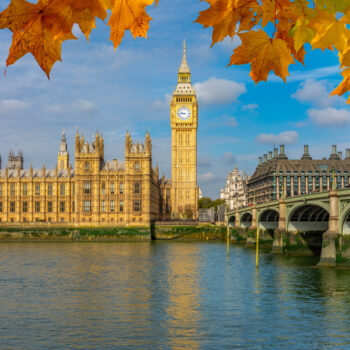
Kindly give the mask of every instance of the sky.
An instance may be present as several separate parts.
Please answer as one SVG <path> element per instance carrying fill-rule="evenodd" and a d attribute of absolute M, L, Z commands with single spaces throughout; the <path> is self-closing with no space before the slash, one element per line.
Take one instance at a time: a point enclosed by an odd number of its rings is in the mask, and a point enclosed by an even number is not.
<path fill-rule="evenodd" d="M 207 2 L 196 0 L 160 0 L 157 7 L 147 7 L 152 19 L 147 37 L 134 40 L 128 31 L 116 52 L 109 40 L 109 30 L 105 23 L 98 20 L 88 43 L 77 27 L 73 28 L 78 40 L 64 42 L 62 46 L 62 62 L 55 63 L 49 81 L 31 55 L 27 55 L 5 71 L 5 62 L 11 42 L 11 33 L 7 30 L 0 30 L 0 152 L 4 168 L 10 150 L 23 149 L 25 167 L 41 168 L 44 163 L 47 169 L 55 167 L 62 130 L 66 132 L 71 161 L 74 167 L 74 140 L 77 127 L 87 140 L 91 141 L 97 129 L 103 133 L 106 159 L 124 159 L 124 140 L 127 129 L 135 141 L 144 141 L 147 128 L 151 131 L 153 150 L 153 165 L 159 164 L 160 174 L 171 177 L 171 136 L 169 98 L 177 82 L 177 72 L 182 58 L 182 42 L 186 39 L 187 57 L 199 103 L 198 152 L 198 183 L 204 195 L 217 198 L 226 181 L 227 174 L 236 167 L 251 175 L 257 166 L 259 157 L 281 144 L 286 144 L 286 154 L 291 158 L 301 158 L 304 143 L 310 145 L 310 154 L 315 158 L 328 157 L 331 152 L 331 145 L 336 144 L 341 152 L 350 147 L 350 109 L 345 97 L 328 97 L 330 92 L 342 79 L 336 52 L 306 49 L 305 66 L 299 64 L 291 65 L 287 84 L 271 73 L 267 82 L 254 83 L 249 76 L 249 65 L 227 67 L 232 52 L 240 43 L 238 38 L 227 39 L 210 49 L 212 30 L 194 22 L 200 12 L 208 7 Z M 9 0 L 0 2 L 0 11 L 8 6 Z"/>

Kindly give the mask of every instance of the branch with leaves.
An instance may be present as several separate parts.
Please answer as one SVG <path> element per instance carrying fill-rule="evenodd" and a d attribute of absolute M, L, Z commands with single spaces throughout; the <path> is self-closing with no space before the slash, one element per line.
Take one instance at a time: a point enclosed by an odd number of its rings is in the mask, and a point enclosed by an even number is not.
<path fill-rule="evenodd" d="M 271 70 L 286 82 L 289 65 L 297 61 L 303 64 L 306 52 L 305 45 L 310 45 L 311 49 L 337 50 L 344 80 L 330 95 L 342 95 L 350 90 L 350 51 L 349 47 L 350 33 L 347 26 L 350 25 L 350 0 L 201 0 L 209 3 L 209 8 L 199 13 L 196 22 L 206 27 L 213 27 L 212 46 L 227 37 L 239 36 L 242 42 L 233 52 L 229 65 L 250 64 L 251 70 L 250 75 L 255 82 L 266 81 Z M 61 46 L 63 41 L 76 38 L 73 34 L 73 25 L 77 24 L 88 39 L 97 18 L 104 20 L 108 17 L 108 10 L 112 11 L 106 24 L 110 26 L 110 37 L 116 49 L 120 44 L 125 31 L 129 30 L 134 37 L 146 37 L 151 18 L 146 11 L 147 6 L 157 4 L 159 0 L 38 0 L 36 4 L 23 0 L 11 0 L 8 8 L 0 13 L 0 29 L 10 29 L 13 33 L 12 43 L 6 65 L 11 65 L 26 54 L 31 53 L 48 76 L 54 63 L 61 58 Z"/>

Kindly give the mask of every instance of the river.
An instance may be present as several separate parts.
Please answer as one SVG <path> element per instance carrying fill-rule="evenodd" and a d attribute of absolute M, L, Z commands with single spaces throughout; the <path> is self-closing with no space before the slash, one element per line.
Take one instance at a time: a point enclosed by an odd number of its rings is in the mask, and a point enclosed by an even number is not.
<path fill-rule="evenodd" d="M 255 269 L 255 250 L 232 245 L 228 258 L 225 243 L 187 242 L 153 242 L 125 243 L 70 242 L 64 243 L 40 242 L 4 243 L 0 243 L 0 349 L 350 349 L 350 270 L 315 269 L 318 258 L 274 256 L 265 251 L 260 251 L 260 269 Z"/>

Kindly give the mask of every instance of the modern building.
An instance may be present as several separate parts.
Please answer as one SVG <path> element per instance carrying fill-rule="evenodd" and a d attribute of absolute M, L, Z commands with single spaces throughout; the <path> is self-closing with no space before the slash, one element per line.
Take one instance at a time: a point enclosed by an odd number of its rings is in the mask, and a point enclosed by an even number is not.
<path fill-rule="evenodd" d="M 247 198 L 248 182 L 249 178 L 244 171 L 240 171 L 235 167 L 232 172 L 229 173 L 227 177 L 225 188 L 220 190 L 220 199 L 224 199 L 227 207 L 230 211 L 247 205 Z"/>
<path fill-rule="evenodd" d="M 170 121 L 172 132 L 172 179 L 159 178 L 159 169 L 152 166 L 152 143 L 150 135 L 147 130 L 144 143 L 134 143 L 127 131 L 125 139 L 125 161 L 105 160 L 104 153 L 104 139 L 98 131 L 95 137 L 89 144 L 77 130 L 75 141 L 75 157 L 74 170 L 70 164 L 66 137 L 63 133 L 59 149 L 56 168 L 49 170 L 44 166 L 40 169 L 23 169 L 24 158 L 21 150 L 17 156 L 10 152 L 7 166 L 2 171 L 0 157 L 0 223 L 74 223 L 78 225 L 133 225 L 148 224 L 152 221 L 175 218 L 198 219 L 197 151 L 198 103 L 191 82 L 191 74 L 187 63 L 184 43 L 182 62 L 178 72 L 178 83 L 172 97 Z"/>
<path fill-rule="evenodd" d="M 350 149 L 347 149 L 345 159 L 342 155 L 342 151 L 337 153 L 336 145 L 332 145 L 332 152 L 329 158 L 314 159 L 310 156 L 308 144 L 304 146 L 304 153 L 300 159 L 289 159 L 285 154 L 285 147 L 281 144 L 279 154 L 277 148 L 262 157 L 259 157 L 259 163 L 254 173 L 251 177 L 248 183 L 248 205 L 254 202 L 259 203 L 275 200 L 285 197 L 291 197 L 306 194 L 313 192 L 327 191 L 332 188 L 334 181 L 336 188 L 343 188 L 349 186 L 350 160 Z"/>

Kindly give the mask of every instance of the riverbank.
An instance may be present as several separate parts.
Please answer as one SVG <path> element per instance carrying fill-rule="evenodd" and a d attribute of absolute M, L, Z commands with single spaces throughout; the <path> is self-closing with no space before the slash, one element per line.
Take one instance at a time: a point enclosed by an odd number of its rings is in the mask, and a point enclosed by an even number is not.
<path fill-rule="evenodd" d="M 81 227 L 83 228 L 71 227 L 0 227 L 0 241 L 55 241 L 53 242 L 62 241 L 138 241 L 161 240 L 192 241 L 223 240 L 226 236 L 226 227 L 206 224 L 207 225 L 193 225 L 187 226 L 173 225 L 155 225 L 139 227 Z"/>

